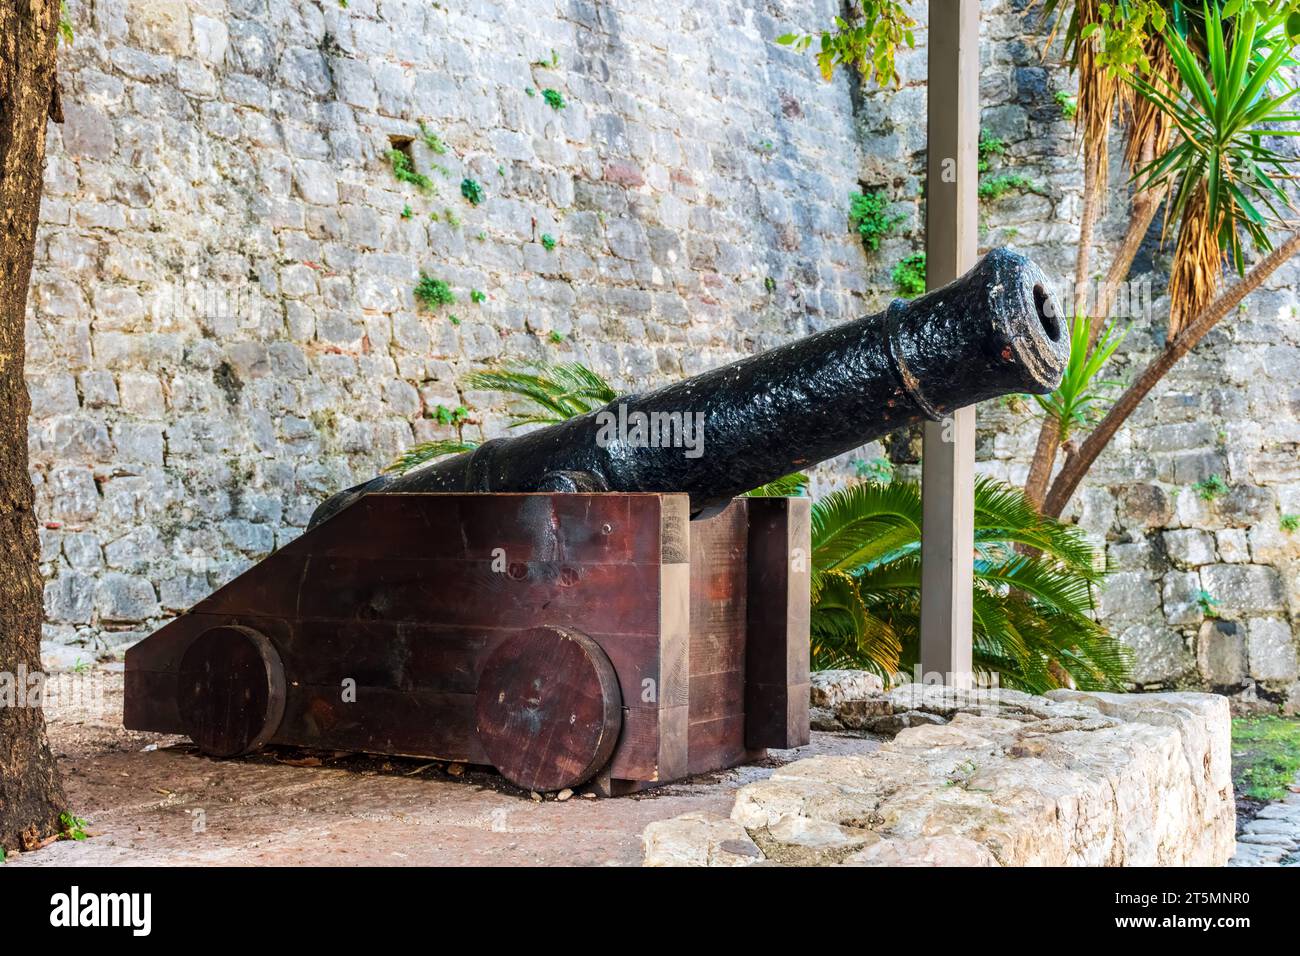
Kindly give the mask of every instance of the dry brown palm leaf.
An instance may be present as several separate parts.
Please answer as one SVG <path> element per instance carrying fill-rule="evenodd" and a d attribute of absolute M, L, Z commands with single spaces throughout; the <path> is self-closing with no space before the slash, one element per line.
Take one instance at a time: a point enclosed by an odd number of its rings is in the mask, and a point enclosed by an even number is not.
<path fill-rule="evenodd" d="M 1168 148 L 1174 127 L 1172 120 L 1158 104 L 1148 98 L 1136 95 L 1125 83 L 1128 94 L 1125 99 L 1126 141 L 1124 160 L 1131 173 L 1135 173 L 1149 162 L 1153 156 L 1162 155 Z M 1179 75 L 1162 36 L 1154 35 L 1148 38 L 1145 45 L 1153 86 L 1163 90 L 1178 89 Z"/>
<path fill-rule="evenodd" d="M 1181 332 L 1188 318 L 1197 315 L 1213 298 L 1218 288 L 1224 257 L 1219 238 L 1221 221 L 1210 222 L 1206 189 L 1202 183 L 1190 201 L 1180 224 L 1170 272 L 1169 295 L 1171 304 L 1168 338 L 1172 339 Z"/>
<path fill-rule="evenodd" d="M 1078 84 L 1076 126 L 1082 134 L 1081 140 L 1093 150 L 1093 160 L 1086 175 L 1093 177 L 1091 186 L 1101 192 L 1106 186 L 1105 170 L 1108 166 L 1108 142 L 1110 127 L 1121 85 L 1101 62 L 1102 20 L 1098 0 L 1076 0 L 1075 15 L 1079 31 L 1085 32 L 1090 25 L 1097 24 L 1098 28 L 1089 37 L 1078 39 L 1077 60 Z"/>

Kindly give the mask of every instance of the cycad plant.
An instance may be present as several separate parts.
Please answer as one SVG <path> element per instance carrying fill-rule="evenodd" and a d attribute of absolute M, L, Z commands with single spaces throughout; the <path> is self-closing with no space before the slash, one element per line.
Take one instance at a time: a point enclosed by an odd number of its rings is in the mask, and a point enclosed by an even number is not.
<path fill-rule="evenodd" d="M 1094 550 L 1076 529 L 1039 515 L 1018 489 L 981 477 L 975 488 L 974 662 L 977 671 L 997 675 L 1001 685 L 1038 693 L 1061 685 L 1064 673 L 1081 689 L 1122 689 L 1129 669 L 1129 652 L 1092 618 L 1094 589 L 1104 574 Z M 812 520 L 812 659 L 814 668 L 863 667 L 887 677 L 916 665 L 919 651 L 921 494 L 917 483 L 897 480 L 886 484 L 867 482 L 832 493 L 814 504 Z"/>
<path fill-rule="evenodd" d="M 976 486 L 975 664 L 978 670 L 999 675 L 1002 685 L 1039 692 L 1059 685 L 1065 673 L 1081 688 L 1122 689 L 1128 666 L 1125 650 L 1089 617 L 1094 587 L 1102 574 L 1094 551 L 1074 529 L 1038 515 L 1020 491 L 983 479 Z M 916 482 L 897 481 L 860 483 L 816 501 L 812 508 L 812 661 L 814 668 L 861 667 L 889 677 L 917 662 L 919 641 L 921 498 Z M 550 424 L 597 409 L 617 395 L 608 382 L 585 366 L 576 363 L 561 365 L 513 365 L 474 373 L 465 380 L 470 388 L 499 391 L 520 401 L 511 412 L 511 425 Z M 398 471 L 478 445 L 463 438 L 417 445 L 389 466 Z M 749 495 L 784 496 L 806 494 L 808 477 L 794 473 L 753 491 Z"/>
<path fill-rule="evenodd" d="M 605 379 L 581 363 L 516 363 L 471 373 L 465 380 L 466 388 L 500 392 L 522 400 L 522 405 L 510 413 L 509 427 L 554 424 L 572 417 L 593 411 L 613 400 L 618 395 Z M 387 467 L 387 471 L 401 473 L 438 458 L 473 450 L 480 443 L 464 438 L 463 427 L 458 426 L 458 437 L 454 439 L 438 439 L 418 444 L 404 452 Z"/>

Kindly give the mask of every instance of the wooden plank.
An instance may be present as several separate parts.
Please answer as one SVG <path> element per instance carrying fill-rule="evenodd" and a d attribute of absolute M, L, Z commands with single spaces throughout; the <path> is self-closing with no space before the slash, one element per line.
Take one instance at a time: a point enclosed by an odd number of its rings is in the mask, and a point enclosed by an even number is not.
<path fill-rule="evenodd" d="M 623 682 L 624 715 L 623 732 L 610 764 L 609 776 L 617 779 L 667 781 L 687 775 L 689 715 L 690 633 L 690 578 L 689 499 L 684 495 L 661 495 L 657 526 L 660 545 L 657 585 L 649 591 L 657 600 L 657 675 L 644 677 L 630 687 Z"/>
<path fill-rule="evenodd" d="M 691 666 L 689 712 L 689 766 L 692 773 L 733 765 L 744 750 L 746 578 L 745 572 L 748 499 L 736 499 L 722 512 L 708 519 L 690 522 L 691 548 L 690 583 L 691 597 Z"/>
<path fill-rule="evenodd" d="M 748 600 L 745 681 L 746 744 L 750 749 L 798 747 L 809 743 L 809 651 L 811 532 L 809 498 L 756 498 L 750 500 L 747 539 Z"/>
<path fill-rule="evenodd" d="M 977 255 L 979 99 L 979 0 L 931 0 L 928 61 L 927 288 L 937 289 L 973 267 Z M 920 665 L 923 679 L 968 687 L 972 680 L 973 509 L 975 409 L 968 406 L 944 421 L 925 423 L 923 441 L 923 513 Z"/>

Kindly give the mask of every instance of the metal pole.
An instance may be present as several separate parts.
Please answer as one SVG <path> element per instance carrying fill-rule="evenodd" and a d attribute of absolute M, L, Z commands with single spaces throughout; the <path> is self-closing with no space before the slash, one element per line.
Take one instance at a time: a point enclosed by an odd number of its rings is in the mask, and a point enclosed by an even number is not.
<path fill-rule="evenodd" d="M 979 0 L 929 0 L 926 226 L 927 285 L 930 290 L 944 285 L 974 265 L 977 253 L 979 96 Z M 973 579 L 975 410 L 973 406 L 958 410 L 949 420 L 925 424 L 922 467 L 923 511 L 920 665 L 926 682 L 968 687 L 972 681 L 972 595 Z"/>

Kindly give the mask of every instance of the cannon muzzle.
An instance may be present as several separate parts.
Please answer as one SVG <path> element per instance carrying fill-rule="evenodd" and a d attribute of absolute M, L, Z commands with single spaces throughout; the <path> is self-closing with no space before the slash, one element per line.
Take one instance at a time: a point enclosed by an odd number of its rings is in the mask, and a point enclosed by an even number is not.
<path fill-rule="evenodd" d="M 958 408 L 1006 394 L 1051 392 L 1058 386 L 1070 351 L 1059 305 L 1043 272 L 1023 255 L 996 248 L 966 275 L 913 301 L 895 300 L 883 311 L 650 392 L 625 396 L 594 412 L 518 436 L 491 440 L 474 450 L 399 476 L 384 475 L 334 495 L 315 510 L 312 527 L 371 491 L 518 492 L 561 491 L 688 492 L 695 515 L 772 480 L 843 453 L 921 419 L 938 420 Z"/>

